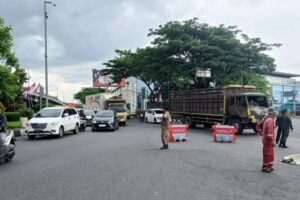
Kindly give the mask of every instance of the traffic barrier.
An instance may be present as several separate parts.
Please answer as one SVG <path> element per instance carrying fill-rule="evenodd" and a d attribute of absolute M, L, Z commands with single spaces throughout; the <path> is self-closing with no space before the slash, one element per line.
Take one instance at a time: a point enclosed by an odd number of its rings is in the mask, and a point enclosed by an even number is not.
<path fill-rule="evenodd" d="M 230 142 L 234 143 L 236 141 L 236 137 L 235 134 L 237 130 L 236 129 L 234 126 L 222 125 L 215 125 L 211 128 L 213 128 L 213 138 L 214 142 Z"/>
<path fill-rule="evenodd" d="M 185 125 L 172 124 L 171 126 L 170 124 L 169 131 L 169 142 L 181 142 L 179 141 L 185 142 L 187 139 L 187 133 L 188 135 L 187 131 L 188 127 L 189 126 Z"/>

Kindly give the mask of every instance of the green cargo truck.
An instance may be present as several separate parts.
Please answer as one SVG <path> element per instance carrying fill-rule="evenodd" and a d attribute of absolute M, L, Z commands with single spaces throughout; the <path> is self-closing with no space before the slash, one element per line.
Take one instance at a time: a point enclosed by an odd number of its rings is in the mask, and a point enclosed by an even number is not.
<path fill-rule="evenodd" d="M 222 88 L 210 89 L 187 90 L 174 92 L 170 94 L 168 103 L 170 111 L 173 117 L 182 119 L 183 122 L 187 124 L 192 128 L 196 126 L 196 124 L 203 124 L 203 126 L 208 128 L 217 123 L 232 125 L 236 126 L 238 135 L 242 133 L 244 129 L 252 129 L 255 131 L 256 122 L 266 115 L 268 108 L 268 103 L 266 95 L 256 91 L 254 86 L 229 85 Z"/>

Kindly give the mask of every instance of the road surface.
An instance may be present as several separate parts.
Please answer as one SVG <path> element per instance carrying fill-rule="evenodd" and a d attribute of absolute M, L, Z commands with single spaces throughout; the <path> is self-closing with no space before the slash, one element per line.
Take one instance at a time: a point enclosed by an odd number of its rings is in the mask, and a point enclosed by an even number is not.
<path fill-rule="evenodd" d="M 29 140 L 25 137 L 19 138 L 17 142 L 17 153 L 15 159 L 10 163 L 0 164 L 0 200 L 7 200 L 103 200 L 220 200 L 232 200 L 277 199 L 300 200 L 300 166 L 292 166 L 278 161 L 285 155 L 300 153 L 300 119 L 295 124 L 295 131 L 288 140 L 289 149 L 276 148 L 275 171 L 271 174 L 261 173 L 262 153 L 261 138 L 253 134 L 239 136 L 235 144 L 212 143 L 211 130 L 199 128 L 191 130 L 187 142 L 170 144 L 170 150 L 160 150 L 160 132 L 159 125 L 142 123 L 131 119 L 126 127 L 121 127 L 115 132 L 86 132 L 75 135 L 69 134 L 62 139 L 44 138 Z"/>

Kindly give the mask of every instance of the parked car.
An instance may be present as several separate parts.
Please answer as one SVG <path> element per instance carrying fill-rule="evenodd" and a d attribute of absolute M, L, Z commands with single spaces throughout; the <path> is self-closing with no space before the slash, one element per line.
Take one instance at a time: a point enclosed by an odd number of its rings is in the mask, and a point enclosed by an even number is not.
<path fill-rule="evenodd" d="M 163 110 L 158 108 L 156 109 L 150 109 L 146 110 L 145 114 L 145 118 L 144 116 L 146 123 L 152 122 L 153 123 L 160 123 L 162 119 L 163 115 Z"/>
<path fill-rule="evenodd" d="M 49 108 L 45 108 L 41 110 L 36 114 L 34 116 L 26 125 L 25 132 L 28 135 L 29 139 L 33 139 L 37 136 L 44 136 L 48 135 L 52 136 L 63 137 L 65 132 L 69 131 L 73 131 L 74 134 L 77 134 L 79 131 L 80 120 L 79 116 L 77 112 L 74 108 L 62 107 L 53 107 Z"/>
<path fill-rule="evenodd" d="M 92 121 L 92 131 L 101 130 L 106 129 L 113 130 L 113 131 L 119 128 L 119 124 L 116 113 L 114 111 L 108 110 L 104 110 L 102 111 L 98 111 L 96 115 L 95 115 L 93 120 Z"/>

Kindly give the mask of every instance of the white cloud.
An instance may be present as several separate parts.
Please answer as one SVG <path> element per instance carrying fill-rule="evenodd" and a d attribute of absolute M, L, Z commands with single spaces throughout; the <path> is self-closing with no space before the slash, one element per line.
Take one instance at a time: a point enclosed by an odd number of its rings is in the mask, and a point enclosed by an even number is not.
<path fill-rule="evenodd" d="M 300 74 L 300 58 L 298 54 L 300 47 L 297 41 L 300 34 L 300 14 L 298 10 L 300 6 L 300 2 L 296 0 L 283 1 L 275 0 L 166 0 L 145 0 L 141 1 L 135 0 L 113 0 L 109 1 L 99 0 L 80 1 L 76 0 L 56 1 L 57 7 L 48 7 L 48 43 L 49 65 L 49 84 L 56 84 L 65 95 L 65 100 L 72 101 L 74 93 L 84 86 L 90 86 L 92 81 L 91 69 L 114 57 L 114 49 L 133 49 L 147 45 L 152 38 L 147 38 L 148 29 L 155 28 L 172 20 L 184 20 L 197 17 L 203 22 L 213 25 L 223 24 L 236 26 L 251 37 L 261 37 L 263 41 L 269 43 L 278 42 L 283 44 L 283 46 L 268 53 L 275 58 L 278 66 L 278 70 Z M 0 12 L 6 23 L 12 26 L 16 54 L 22 65 L 30 68 L 32 80 L 43 82 L 44 72 L 44 38 L 43 15 L 43 2 L 34 2 L 30 0 L 1 0 L 0 5 Z M 56 89 L 52 86 L 50 93 L 56 95 Z"/>

